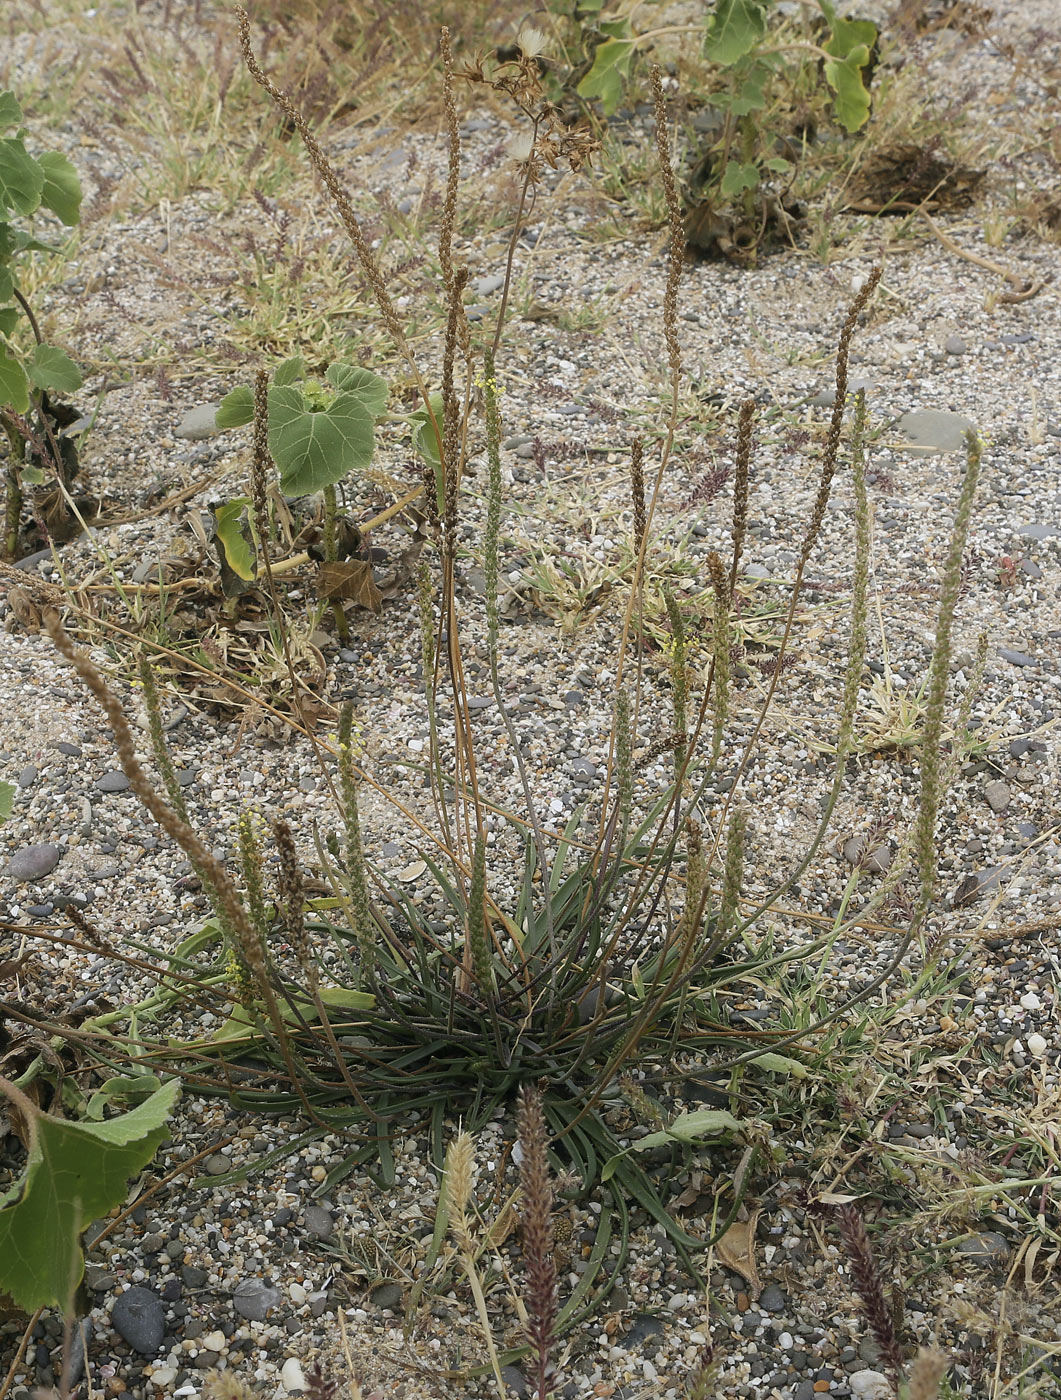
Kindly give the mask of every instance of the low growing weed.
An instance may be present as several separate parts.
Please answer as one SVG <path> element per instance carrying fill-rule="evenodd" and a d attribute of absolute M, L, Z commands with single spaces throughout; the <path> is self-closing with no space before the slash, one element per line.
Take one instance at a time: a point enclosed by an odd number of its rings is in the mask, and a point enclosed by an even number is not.
<path fill-rule="evenodd" d="M 784 945 L 769 925 L 826 837 L 853 750 L 866 654 L 870 540 L 864 457 L 867 405 L 859 395 L 850 442 L 844 440 L 850 342 L 880 278 L 876 271 L 858 293 L 839 332 L 835 400 L 813 504 L 799 527 L 798 559 L 771 672 L 754 722 L 736 739 L 731 667 L 747 521 L 752 405 L 741 411 L 728 554 L 709 553 L 709 645 L 699 674 L 691 666 L 683 602 L 663 579 L 669 712 L 656 713 L 643 661 L 655 518 L 677 431 L 683 365 L 676 313 L 686 234 L 668 144 L 661 74 L 653 71 L 657 150 L 670 230 L 663 316 L 669 387 L 659 448 L 649 464 L 639 441 L 630 453 L 631 557 L 616 586 L 623 602 L 608 762 L 596 800 L 556 832 L 543 814 L 504 693 L 499 547 L 503 516 L 501 372 L 511 261 L 497 324 L 480 339 L 463 312 L 466 274 L 452 256 L 461 157 L 454 66 L 446 30 L 442 48 L 450 169 L 438 236 L 447 330 L 434 376 L 422 366 L 340 180 L 302 114 L 261 72 L 240 10 L 245 65 L 303 141 L 349 235 L 381 316 L 421 398 L 414 430 L 423 445 L 419 505 L 429 535 L 416 567 L 433 825 L 402 813 L 415 828 L 435 896 L 422 904 L 366 858 L 361 822 L 367 769 L 348 704 L 334 733 L 313 739 L 279 607 L 274 617 L 300 720 L 336 802 L 336 831 L 311 834 L 329 894 L 309 890 L 295 835 L 283 819 L 270 822 L 276 881 L 266 883 L 266 829 L 247 814 L 239 820 L 239 879 L 222 866 L 193 828 L 169 754 L 150 655 L 140 671 L 156 778 L 142 765 L 128 718 L 89 655 L 71 642 L 54 607 L 43 618 L 52 639 L 103 708 L 133 792 L 187 856 L 213 907 L 213 916 L 168 956 L 127 939 L 120 946 L 77 914 L 70 946 L 102 952 L 157 974 L 157 988 L 140 1003 L 85 1021 L 71 1040 L 97 1073 L 171 1076 L 248 1112 L 301 1114 L 308 1135 L 348 1133 L 350 1148 L 325 1181 L 330 1188 L 359 1163 L 393 1182 L 395 1138 L 413 1122 L 429 1133 L 435 1162 L 446 1166 L 432 1251 L 450 1236 L 489 1338 L 469 1184 L 475 1133 L 517 1104 L 525 1294 L 524 1344 L 538 1400 L 548 1396 L 555 1339 L 601 1306 L 626 1265 L 633 1209 L 667 1233 L 691 1275 L 737 1219 L 747 1189 L 775 1151 L 758 1105 L 804 1071 L 816 1045 L 837 1047 L 928 926 L 936 893 L 936 820 L 955 765 L 943 746 L 951 634 L 981 457 L 972 434 L 940 591 L 920 742 L 921 802 L 885 880 L 856 914 L 824 921 L 812 937 Z M 849 458 L 856 497 L 851 628 L 836 721 L 836 771 L 807 848 L 786 873 L 747 870 L 755 815 L 742 800 L 742 784 L 769 716 L 835 475 Z M 321 386 L 290 363 L 230 400 L 229 410 L 255 427 L 250 489 L 216 525 L 230 567 L 256 568 L 276 604 L 271 492 L 317 462 L 318 427 L 357 447 L 352 466 L 363 467 L 385 391 L 370 371 L 336 364 Z M 844 1000 L 790 997 L 778 1025 L 734 1025 L 728 1003 L 739 990 L 809 975 L 841 935 L 857 933 L 910 873 L 911 915 L 872 974 Z M 469 76 L 514 100 L 527 128 L 513 246 L 544 165 L 566 163 L 576 172 L 593 153 L 588 135 L 555 124 L 529 38 L 520 56 Z M 519 816 L 498 813 L 479 763 L 465 671 L 469 638 L 478 642 L 526 805 Z M 458 601 L 456 558 L 468 507 L 468 457 L 476 435 L 486 440 L 483 615 L 468 616 Z M 552 1194 L 558 1183 L 602 1205 L 585 1272 L 566 1293 L 555 1276 Z M 706 1151 L 739 1164 L 716 1171 L 710 1227 L 686 1225 L 671 1197 L 675 1169 Z M 691 1057 L 731 1085 L 730 1106 L 673 1112 L 666 1092 Z M 499 894 L 497 854 L 507 848 L 501 815 L 518 854 L 514 898 Z M 939 1363 L 915 1361 L 905 1394 L 923 1400 Z M 874 1277 L 856 1220 L 844 1217 L 871 1302 Z M 341 460 L 323 452 L 309 486 L 334 491 Z M 192 1038 L 172 1026 L 206 1010 L 221 1023 Z M 694 1393 L 710 1395 L 711 1358 L 704 1358 Z M 894 1356 L 894 1382 L 902 1381 L 907 1358 Z M 967 718 L 976 677 L 961 702 Z"/>

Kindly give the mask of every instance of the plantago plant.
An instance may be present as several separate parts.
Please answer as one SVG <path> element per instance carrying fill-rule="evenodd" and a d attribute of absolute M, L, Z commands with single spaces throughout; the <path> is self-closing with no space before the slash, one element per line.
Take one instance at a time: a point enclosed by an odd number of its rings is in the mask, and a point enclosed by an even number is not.
<path fill-rule="evenodd" d="M 859 398 L 849 439 L 845 427 L 849 346 L 880 277 L 874 271 L 854 300 L 839 332 L 835 404 L 801 541 L 780 649 L 783 657 L 836 475 L 851 462 L 857 503 L 851 639 L 837 721 L 836 770 L 814 838 L 794 869 L 752 905 L 743 898 L 755 819 L 741 792 L 783 669 L 777 664 L 748 737 L 737 747 L 729 660 L 734 592 L 744 546 L 753 408 L 741 410 L 729 555 L 711 554 L 712 660 L 702 685 L 687 666 L 680 601 L 669 597 L 671 705 L 665 722 L 655 718 L 642 666 L 641 602 L 656 509 L 674 445 L 682 372 L 677 310 L 685 237 L 659 69 L 653 70 L 657 150 L 670 230 L 663 315 L 669 393 L 655 457 L 640 443 L 631 455 L 634 566 L 621 629 L 608 767 L 589 828 L 579 811 L 559 833 L 546 822 L 505 700 L 499 578 L 505 289 L 497 322 L 479 342 L 463 311 L 466 276 L 452 249 L 460 157 L 455 74 L 445 30 L 441 48 L 450 163 L 438 248 L 448 321 L 434 378 L 418 364 L 353 207 L 335 170 L 301 114 L 257 66 L 241 10 L 243 54 L 250 71 L 298 132 L 345 226 L 399 354 L 406 360 L 435 450 L 426 454 L 421 505 L 433 532 L 417 581 L 424 682 L 431 741 L 427 767 L 436 825 L 419 829 L 438 898 L 431 915 L 369 861 L 362 838 L 361 773 L 348 709 L 332 746 L 314 742 L 337 803 L 336 831 L 316 843 L 332 897 L 306 901 L 295 833 L 275 823 L 279 884 L 264 888 L 260 829 L 241 823 L 242 892 L 185 821 L 162 754 L 157 759 L 170 800 L 160 797 L 134 755 L 127 722 L 91 660 L 70 643 L 53 613 L 48 630 L 106 710 L 136 792 L 192 861 L 215 905 L 215 917 L 165 968 L 151 1014 L 162 1019 L 175 1001 L 221 1012 L 222 1030 L 192 1041 L 146 1040 L 140 1015 L 136 1059 L 248 1108 L 301 1112 L 313 1132 L 350 1130 L 350 1153 L 330 1179 L 373 1157 L 393 1180 L 393 1138 L 413 1114 L 428 1128 L 441 1165 L 449 1122 L 463 1123 L 446 1163 L 460 1256 L 475 1288 L 474 1238 L 465 1207 L 472 1137 L 490 1120 L 519 1106 L 529 1343 L 538 1397 L 547 1393 L 551 1341 L 605 1297 L 625 1265 L 632 1207 L 666 1231 L 688 1268 L 735 1220 L 752 1161 L 767 1150 L 753 1110 L 668 1113 L 657 1095 L 692 1059 L 733 1075 L 800 1071 L 798 1058 L 818 1029 L 880 990 L 919 932 L 934 894 L 934 829 L 948 770 L 941 753 L 947 667 L 960 561 L 980 460 L 972 440 L 946 576 L 926 707 L 922 805 L 905 861 L 917 863 L 919 895 L 910 924 L 878 973 L 822 1017 L 807 1008 L 800 1024 L 737 1034 L 725 1011 L 732 990 L 818 957 L 850 923 L 780 952 L 754 932 L 820 848 L 842 788 L 865 658 L 869 531 L 862 456 L 867 407 Z M 491 800 L 470 721 L 463 641 L 474 625 L 457 601 L 457 551 L 468 509 L 468 448 L 475 434 L 486 442 L 483 630 L 489 678 L 522 788 L 517 870 L 503 886 L 492 850 Z M 508 259 L 508 282 L 521 221 L 544 167 L 564 162 L 577 171 L 593 154 L 588 132 L 562 128 L 541 90 L 534 36 L 515 59 L 467 75 L 512 98 L 527 138 L 520 152 L 521 191 Z M 261 469 L 270 453 L 285 472 L 283 419 L 333 415 L 339 399 L 353 393 L 367 441 L 377 400 L 372 376 L 350 381 L 343 366 L 330 407 L 294 402 L 318 391 L 275 381 L 239 403 L 255 417 L 256 475 L 249 506 L 268 572 L 269 552 Z M 696 1231 L 678 1222 L 649 1153 L 677 1158 L 736 1143 L 748 1161 L 720 1190 L 713 1228 Z M 586 1268 L 573 1286 L 553 1277 L 549 1246 L 550 1164 L 581 1194 L 596 1193 L 601 1205 Z M 122 1015 L 82 1032 L 103 1061 L 122 1056 Z M 666 753 L 668 778 L 660 791 L 646 786 L 646 768 Z M 708 807 L 727 763 L 725 798 Z"/>

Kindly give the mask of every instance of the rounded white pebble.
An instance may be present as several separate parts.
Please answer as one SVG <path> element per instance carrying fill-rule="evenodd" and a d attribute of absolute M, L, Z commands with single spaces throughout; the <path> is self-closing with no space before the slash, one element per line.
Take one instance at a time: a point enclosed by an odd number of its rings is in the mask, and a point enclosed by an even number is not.
<path fill-rule="evenodd" d="M 165 1366 L 159 1366 L 153 1371 L 150 1380 L 151 1384 L 160 1389 L 166 1389 L 171 1386 L 176 1377 L 177 1373 L 176 1368 Z"/>
<path fill-rule="evenodd" d="M 1023 1009 L 1030 1011 L 1034 1011 L 1039 1009 L 1041 1005 L 1041 1001 L 1038 995 L 1034 992 L 1026 992 L 1020 999 L 1020 1004 Z"/>
<path fill-rule="evenodd" d="M 667 1305 L 668 1309 L 674 1312 L 680 1311 L 687 1305 L 688 1299 L 688 1295 L 684 1293 L 676 1293 L 669 1298 Z"/>
<path fill-rule="evenodd" d="M 1037 1033 L 1032 1033 L 1028 1038 L 1027 1044 L 1029 1052 L 1036 1057 L 1041 1057 L 1047 1051 L 1047 1042 L 1043 1036 Z"/>
<path fill-rule="evenodd" d="M 287 1358 L 281 1370 L 281 1383 L 285 1392 L 289 1394 L 298 1391 L 304 1391 L 306 1387 L 304 1374 L 300 1363 L 297 1358 Z"/>
<path fill-rule="evenodd" d="M 643 1374 L 646 1381 L 655 1381 L 658 1377 L 658 1371 L 650 1360 L 646 1359 L 642 1363 Z"/>
<path fill-rule="evenodd" d="M 864 1369 L 851 1374 L 848 1381 L 852 1394 L 860 1400 L 889 1400 L 893 1393 L 890 1383 L 885 1375 L 873 1369 Z"/>
<path fill-rule="evenodd" d="M 788 1332 L 782 1332 L 778 1338 L 778 1342 L 781 1349 L 786 1351 L 791 1350 L 794 1344 L 794 1340 L 792 1334 Z"/>
<path fill-rule="evenodd" d="M 289 1286 L 289 1295 L 293 1303 L 300 1306 L 306 1302 L 307 1296 L 306 1290 L 300 1283 L 294 1282 Z"/>
<path fill-rule="evenodd" d="M 201 1349 L 220 1353 L 227 1349 L 227 1340 L 223 1332 L 218 1329 L 205 1335 L 201 1339 Z"/>

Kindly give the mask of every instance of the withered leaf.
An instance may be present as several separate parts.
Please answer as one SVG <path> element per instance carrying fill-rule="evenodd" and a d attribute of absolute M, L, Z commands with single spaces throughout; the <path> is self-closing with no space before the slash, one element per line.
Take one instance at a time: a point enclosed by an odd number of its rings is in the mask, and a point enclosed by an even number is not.
<path fill-rule="evenodd" d="M 319 568 L 318 587 L 321 596 L 333 600 L 350 600 L 375 613 L 382 611 L 382 596 L 374 580 L 371 566 L 367 561 L 347 560 L 322 563 Z"/>
<path fill-rule="evenodd" d="M 748 1220 L 734 1222 L 716 1245 L 716 1252 L 721 1264 L 742 1276 L 757 1295 L 761 1288 L 754 1257 L 755 1231 L 760 1211 L 754 1210 Z"/>

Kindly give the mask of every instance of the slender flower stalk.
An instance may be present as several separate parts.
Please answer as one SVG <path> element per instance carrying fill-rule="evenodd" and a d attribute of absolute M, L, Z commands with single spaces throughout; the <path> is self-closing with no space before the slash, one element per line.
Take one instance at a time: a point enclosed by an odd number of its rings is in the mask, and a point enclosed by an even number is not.
<path fill-rule="evenodd" d="M 897 1387 L 904 1371 L 904 1359 L 901 1346 L 895 1331 L 893 1316 L 885 1295 L 884 1288 L 861 1213 L 852 1204 L 838 1207 L 837 1216 L 841 1235 L 850 1264 L 852 1277 L 883 1362 L 887 1367 L 893 1384 Z"/>
<path fill-rule="evenodd" d="M 713 704 L 712 765 L 717 764 L 721 751 L 725 727 L 728 719 L 730 668 L 730 622 L 729 618 L 730 598 L 728 582 L 720 556 L 713 549 L 708 556 L 707 564 L 714 593 L 712 637 L 712 698 Z"/>
<path fill-rule="evenodd" d="M 338 734 L 340 790 L 346 839 L 345 854 L 351 906 L 355 925 L 354 931 L 361 955 L 362 974 L 369 983 L 374 978 L 375 950 L 374 942 L 375 922 L 372 915 L 359 818 L 356 777 L 354 771 L 352 746 L 353 716 L 352 703 L 346 702 L 342 707 Z"/>
<path fill-rule="evenodd" d="M 481 994 L 487 998 L 493 992 L 493 964 L 490 952 L 487 922 L 486 863 L 486 847 L 485 834 L 481 831 L 476 834 L 468 902 L 468 923 L 467 932 L 472 969 Z"/>
<path fill-rule="evenodd" d="M 971 521 L 974 498 L 981 466 L 982 444 L 974 432 L 966 434 L 966 471 L 951 534 L 941 589 L 934 646 L 930 665 L 921 754 L 921 799 L 915 824 L 915 848 L 920 878 L 920 890 L 913 923 L 919 924 L 928 910 L 935 889 L 937 869 L 936 830 L 942 790 L 941 742 L 944 724 L 944 709 L 950 662 L 954 616 L 961 585 L 962 561 Z"/>
<path fill-rule="evenodd" d="M 753 443 L 752 430 L 756 405 L 755 399 L 747 399 L 742 403 L 739 414 L 734 486 L 733 508 L 731 522 L 732 555 L 730 573 L 730 596 L 735 589 L 737 574 L 746 536 L 750 471 Z"/>
<path fill-rule="evenodd" d="M 305 889 L 292 831 L 288 823 L 281 818 L 274 823 L 273 833 L 279 858 L 277 883 L 280 903 L 290 944 L 310 994 L 316 996 L 319 984 L 318 968 L 310 946 L 305 920 Z"/>
<path fill-rule="evenodd" d="M 522 1159 L 520 1164 L 522 1247 L 525 1266 L 527 1314 L 526 1332 L 531 1350 L 531 1382 L 536 1400 L 547 1400 L 551 1371 L 550 1352 L 554 1340 L 557 1312 L 557 1282 L 553 1248 L 552 1218 L 553 1196 L 548 1164 L 545 1120 L 540 1090 L 530 1084 L 522 1088 L 517 1120 Z"/>

